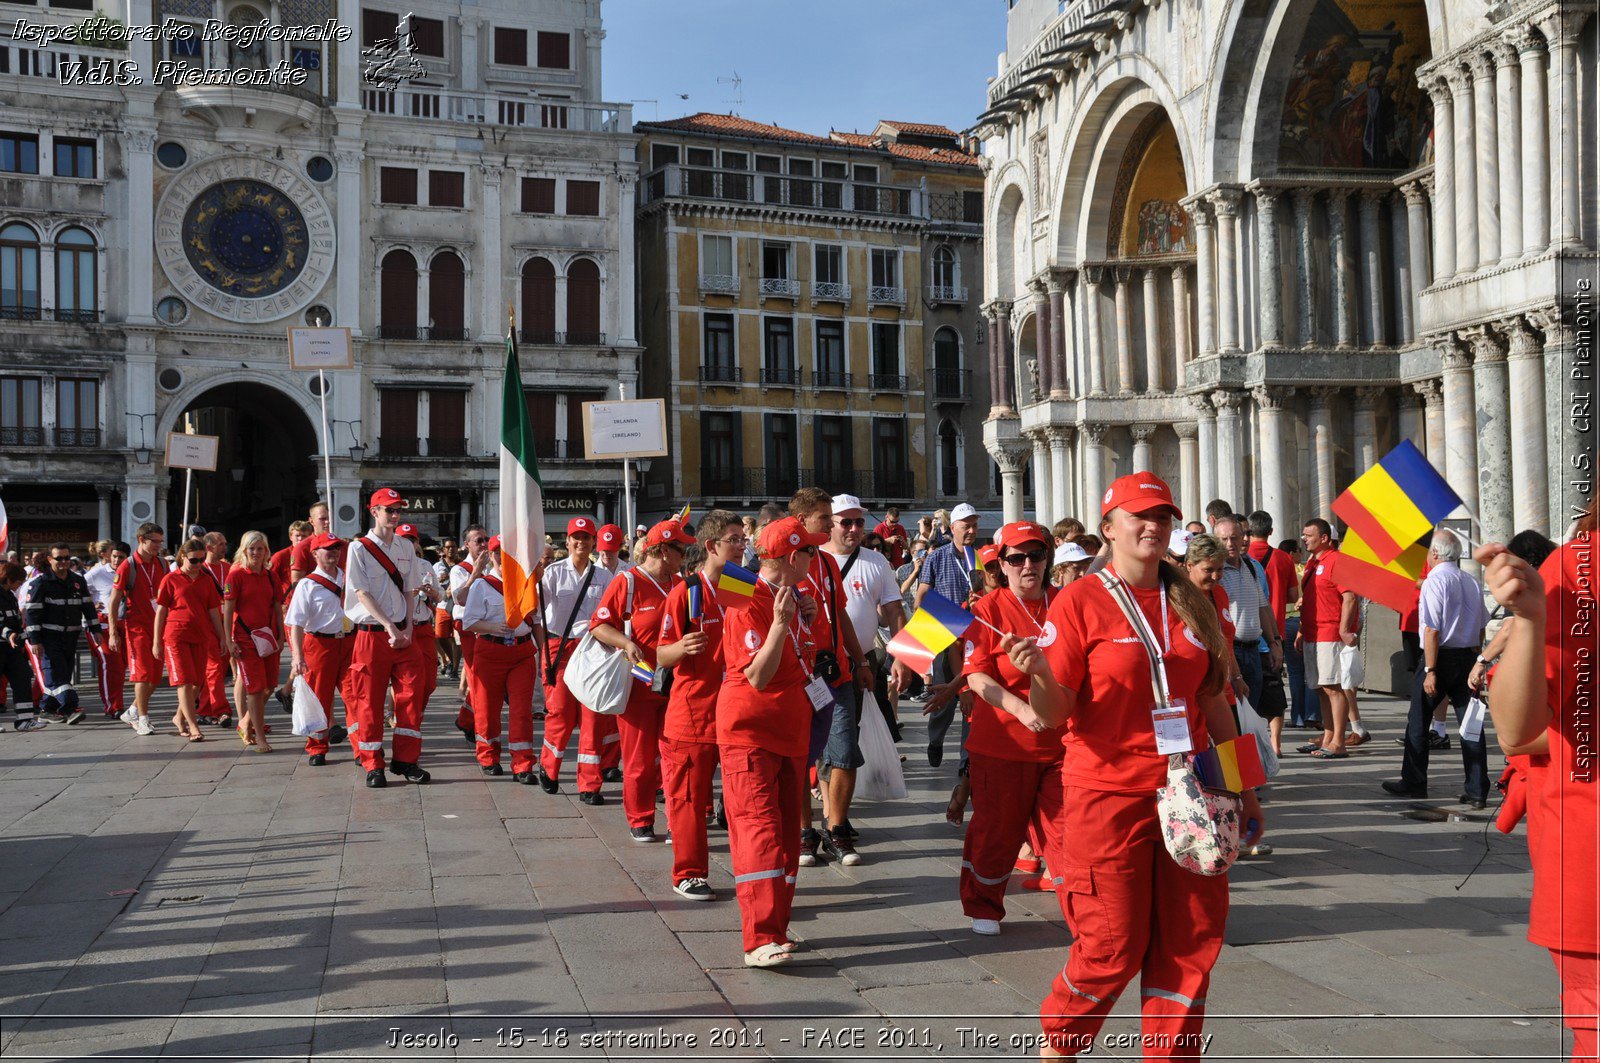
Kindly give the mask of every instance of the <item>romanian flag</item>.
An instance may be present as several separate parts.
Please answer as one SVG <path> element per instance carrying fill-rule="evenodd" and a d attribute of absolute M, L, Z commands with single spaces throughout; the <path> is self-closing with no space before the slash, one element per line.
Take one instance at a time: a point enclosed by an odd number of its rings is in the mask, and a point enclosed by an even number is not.
<path fill-rule="evenodd" d="M 1204 787 L 1239 793 L 1250 788 L 1265 785 L 1267 780 L 1257 741 L 1253 735 L 1245 735 L 1200 752 L 1195 756 L 1193 765 Z"/>
<path fill-rule="evenodd" d="M 702 583 L 698 577 L 686 587 L 686 595 L 687 617 L 692 622 L 700 620 L 703 616 Z"/>
<path fill-rule="evenodd" d="M 687 501 L 682 509 L 674 518 L 682 527 L 688 528 L 691 513 L 691 509 L 690 505 Z"/>
<path fill-rule="evenodd" d="M 1430 532 L 1437 523 L 1463 504 L 1461 499 L 1410 441 L 1405 439 L 1374 466 L 1361 475 L 1332 503 L 1334 513 L 1368 545 L 1379 564 L 1387 565 L 1405 553 L 1409 546 Z"/>
<path fill-rule="evenodd" d="M 747 598 L 753 597 L 760 578 L 753 572 L 731 563 L 724 565 L 716 587 L 719 593 L 732 594 Z"/>
<path fill-rule="evenodd" d="M 534 435 L 521 382 L 514 328 L 508 330 L 502 401 L 502 435 L 500 458 L 501 555 L 505 613 L 508 625 L 514 628 L 527 615 L 538 608 L 538 585 L 533 573 L 543 554 L 546 533 L 541 484 L 534 449 Z"/>
<path fill-rule="evenodd" d="M 973 621 L 973 617 L 948 599 L 930 589 L 924 597 L 920 607 L 905 626 L 887 645 L 888 652 L 897 659 L 919 671 L 926 672 L 940 653 L 962 636 Z"/>
<path fill-rule="evenodd" d="M 1341 542 L 1333 577 L 1338 586 L 1401 613 L 1406 612 L 1416 600 L 1417 580 L 1422 578 L 1430 549 L 1426 540 L 1412 544 L 1399 555 L 1386 563 L 1380 560 L 1376 552 L 1352 525 Z"/>
<path fill-rule="evenodd" d="M 655 676 L 655 671 L 642 663 L 633 664 L 630 670 L 631 675 L 636 679 L 647 684 L 653 683 Z"/>

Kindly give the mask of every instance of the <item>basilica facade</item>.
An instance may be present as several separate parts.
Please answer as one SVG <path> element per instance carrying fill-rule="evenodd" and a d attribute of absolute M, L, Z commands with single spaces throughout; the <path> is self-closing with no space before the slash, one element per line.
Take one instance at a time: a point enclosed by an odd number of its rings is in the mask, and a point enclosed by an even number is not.
<path fill-rule="evenodd" d="M 1402 437 L 1415 441 L 1464 498 L 1490 541 L 1529 527 L 1559 536 L 1592 488 L 1593 287 L 1596 267 L 1596 23 L 1591 6 L 1536 0 L 1011 0 L 1007 42 L 977 127 L 986 159 L 985 276 L 992 396 L 984 443 L 1002 471 L 1008 520 L 1022 514 L 1024 471 L 1031 471 L 1039 520 L 1094 516 L 1112 478 L 1146 468 L 1172 481 L 1187 516 L 1218 496 L 1242 511 L 1264 507 L 1290 537 Z"/>

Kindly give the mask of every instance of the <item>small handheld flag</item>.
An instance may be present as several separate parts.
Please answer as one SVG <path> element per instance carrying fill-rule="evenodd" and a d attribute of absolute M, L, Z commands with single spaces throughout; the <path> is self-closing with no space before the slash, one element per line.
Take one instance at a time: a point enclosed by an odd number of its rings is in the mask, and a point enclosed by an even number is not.
<path fill-rule="evenodd" d="M 686 591 L 686 599 L 688 619 L 692 622 L 701 620 L 703 614 L 702 587 L 700 580 L 696 579 L 693 583 L 689 584 Z"/>
<path fill-rule="evenodd" d="M 753 597 L 760 578 L 753 572 L 731 563 L 725 565 L 718 580 L 717 588 L 720 593 L 726 593 L 748 598 Z"/>
<path fill-rule="evenodd" d="M 653 683 L 655 676 L 655 671 L 642 663 L 632 665 L 629 673 L 636 679 L 647 684 Z"/>
<path fill-rule="evenodd" d="M 907 665 L 921 671 L 926 671 L 937 656 L 964 634 L 975 618 L 935 591 L 929 590 L 916 613 L 886 647 L 890 654 Z"/>
<path fill-rule="evenodd" d="M 691 512 L 690 504 L 686 502 L 681 510 L 674 519 L 682 526 L 687 527 L 689 523 Z"/>
<path fill-rule="evenodd" d="M 1333 512 L 1364 540 L 1380 565 L 1388 565 L 1406 552 L 1407 548 L 1432 530 L 1433 526 L 1463 504 L 1459 496 L 1409 439 L 1403 441 L 1353 482 L 1332 504 Z"/>
<path fill-rule="evenodd" d="M 1245 735 L 1198 753 L 1193 760 L 1194 768 L 1204 786 L 1238 793 L 1250 788 L 1265 785 L 1267 781 L 1265 770 L 1260 757 L 1258 742 L 1254 735 Z"/>

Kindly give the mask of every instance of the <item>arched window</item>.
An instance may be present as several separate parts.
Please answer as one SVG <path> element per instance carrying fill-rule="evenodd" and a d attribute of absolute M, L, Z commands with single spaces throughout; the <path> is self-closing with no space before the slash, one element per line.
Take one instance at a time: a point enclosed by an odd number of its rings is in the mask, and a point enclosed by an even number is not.
<path fill-rule="evenodd" d="M 381 280 L 379 337 L 389 339 L 418 339 L 416 316 L 418 288 L 418 275 L 416 259 L 407 251 L 396 249 L 388 253 L 382 261 Z"/>
<path fill-rule="evenodd" d="M 19 320 L 36 320 L 40 317 L 39 279 L 40 245 L 36 234 L 31 228 L 20 223 L 14 223 L 0 230 L 0 319 Z"/>
<path fill-rule="evenodd" d="M 936 400 L 967 398 L 969 390 L 961 366 L 961 353 L 959 337 L 954 327 L 943 326 L 935 332 L 933 344 L 933 383 Z"/>
<path fill-rule="evenodd" d="M 556 320 L 555 268 L 548 259 L 532 258 L 522 268 L 522 301 L 523 323 L 520 336 L 524 342 L 549 344 L 555 342 Z"/>
<path fill-rule="evenodd" d="M 57 238 L 55 250 L 57 278 L 55 319 L 65 321 L 95 321 L 98 317 L 97 286 L 97 249 L 93 236 L 83 229 L 75 227 L 64 230 Z"/>
<path fill-rule="evenodd" d="M 953 298 L 955 289 L 959 282 L 957 257 L 953 249 L 947 245 L 941 245 L 936 249 L 933 259 L 933 277 L 932 282 L 935 288 L 939 290 L 939 296 L 945 298 Z"/>
<path fill-rule="evenodd" d="M 945 498 L 962 498 L 961 477 L 961 469 L 962 443 L 959 431 L 951 421 L 947 419 L 941 422 L 938 432 L 939 472 L 939 495 Z"/>
<path fill-rule="evenodd" d="M 465 295 L 465 269 L 461 258 L 452 251 L 441 251 L 431 259 L 429 270 L 430 275 L 428 309 L 430 323 L 428 336 L 432 340 L 465 340 L 467 336 L 464 313 Z"/>
<path fill-rule="evenodd" d="M 599 268 L 593 260 L 584 258 L 574 261 L 569 267 L 567 277 L 567 342 L 571 344 L 603 344 L 605 340 L 600 325 L 600 283 Z"/>

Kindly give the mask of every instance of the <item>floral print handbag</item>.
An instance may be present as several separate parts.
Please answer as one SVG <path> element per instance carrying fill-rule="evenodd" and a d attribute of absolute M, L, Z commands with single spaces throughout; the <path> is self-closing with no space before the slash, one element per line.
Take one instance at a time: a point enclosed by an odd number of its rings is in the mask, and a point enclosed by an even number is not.
<path fill-rule="evenodd" d="M 1203 787 L 1188 754 L 1174 754 L 1169 757 L 1167 785 L 1157 790 L 1157 807 L 1165 846 L 1174 861 L 1187 870 L 1205 876 L 1225 874 L 1236 860 L 1241 850 L 1240 797 L 1232 792 Z"/>

